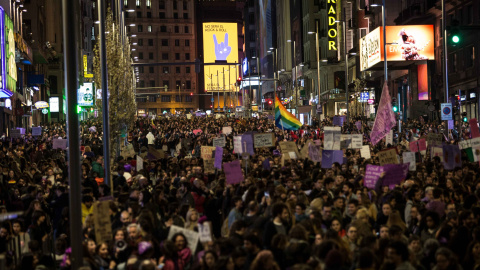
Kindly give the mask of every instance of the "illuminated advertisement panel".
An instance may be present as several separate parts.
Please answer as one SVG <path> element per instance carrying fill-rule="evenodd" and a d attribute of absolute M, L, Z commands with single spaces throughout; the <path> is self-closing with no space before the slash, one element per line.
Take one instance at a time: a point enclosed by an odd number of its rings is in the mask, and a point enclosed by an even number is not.
<path fill-rule="evenodd" d="M 337 27 L 336 19 L 337 21 L 336 1 L 332 0 L 331 1 L 329 0 L 327 4 L 328 14 L 328 46 L 329 50 L 337 51 L 337 34 L 338 36 Z"/>
<path fill-rule="evenodd" d="M 386 37 L 387 61 L 404 61 L 431 60 L 435 60 L 434 47 L 434 32 L 433 25 L 403 25 L 399 26 L 386 26 Z M 379 62 L 384 60 L 383 43 L 383 31 L 382 27 L 378 27 L 360 40 L 360 59 L 361 71 L 368 69 Z"/>
<path fill-rule="evenodd" d="M 80 88 L 77 93 L 77 100 L 78 106 L 93 106 L 93 83 L 84 83 Z"/>
<path fill-rule="evenodd" d="M 428 69 L 428 65 L 426 64 L 422 64 L 417 66 L 418 84 L 418 100 L 429 100 L 429 82 Z"/>
<path fill-rule="evenodd" d="M 6 70 L 6 63 L 5 42 L 5 18 L 6 16 L 3 8 L 1 6 L 0 8 L 0 98 L 7 98 L 13 95 L 13 93 L 7 89 L 7 85 L 6 84 L 7 80 L 6 75 L 7 77 Z"/>
<path fill-rule="evenodd" d="M 59 97 L 52 97 L 49 99 L 50 107 L 50 112 L 59 112 Z"/>
<path fill-rule="evenodd" d="M 5 50 L 6 60 L 7 82 L 7 87 L 10 91 L 14 92 L 16 89 L 17 73 L 17 69 L 15 57 L 15 43 L 13 23 L 11 19 L 6 14 L 4 15 L 5 21 Z"/>
<path fill-rule="evenodd" d="M 203 23 L 203 45 L 204 63 L 214 63 L 217 61 L 225 61 L 230 64 L 234 64 L 238 63 L 238 43 L 237 24 L 235 23 L 209 22 L 211 23 Z M 204 73 L 205 91 L 224 91 L 224 81 L 225 83 L 225 91 L 230 91 L 235 89 L 234 85 L 235 85 L 239 72 L 240 68 L 233 65 L 204 65 Z M 225 69 L 225 74 L 222 73 Z"/>

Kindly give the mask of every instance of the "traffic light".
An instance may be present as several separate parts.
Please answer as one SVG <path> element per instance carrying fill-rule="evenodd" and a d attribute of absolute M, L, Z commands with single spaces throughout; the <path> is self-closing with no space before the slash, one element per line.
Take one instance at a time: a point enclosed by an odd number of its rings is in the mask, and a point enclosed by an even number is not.
<path fill-rule="evenodd" d="M 468 112 L 462 112 L 461 114 L 463 122 L 468 122 L 467 113 Z"/>
<path fill-rule="evenodd" d="M 82 108 L 81 107 L 77 105 L 77 114 L 80 114 L 82 110 Z"/>
<path fill-rule="evenodd" d="M 458 29 L 459 21 L 455 19 L 453 19 L 451 23 L 450 36 L 450 40 L 453 46 L 457 45 L 461 40 L 461 37 L 460 37 Z"/>
<path fill-rule="evenodd" d="M 191 91 L 190 96 L 193 96 L 193 92 L 192 93 Z"/>
<path fill-rule="evenodd" d="M 241 84 L 242 78 L 240 77 L 238 77 L 236 82 L 236 86 L 241 86 Z"/>
<path fill-rule="evenodd" d="M 268 100 L 268 105 L 272 105 L 272 100 Z"/>
<path fill-rule="evenodd" d="M 398 108 L 396 100 L 396 98 L 393 98 L 392 101 L 392 109 L 394 112 L 398 112 Z"/>

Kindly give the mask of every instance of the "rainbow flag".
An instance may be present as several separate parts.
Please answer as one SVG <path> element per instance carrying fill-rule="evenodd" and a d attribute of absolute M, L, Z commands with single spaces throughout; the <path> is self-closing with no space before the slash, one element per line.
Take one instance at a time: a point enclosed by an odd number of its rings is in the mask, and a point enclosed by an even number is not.
<path fill-rule="evenodd" d="M 279 128 L 283 129 L 284 130 L 298 130 L 302 125 L 302 123 L 282 105 L 280 100 L 276 96 L 275 105 L 275 125 Z"/>

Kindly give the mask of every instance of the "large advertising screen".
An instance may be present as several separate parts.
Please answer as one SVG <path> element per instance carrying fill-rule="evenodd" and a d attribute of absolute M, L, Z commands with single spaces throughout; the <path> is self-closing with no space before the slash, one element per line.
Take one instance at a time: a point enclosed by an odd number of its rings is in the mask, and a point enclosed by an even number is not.
<path fill-rule="evenodd" d="M 239 63 L 238 56 L 238 43 L 237 24 L 235 23 L 209 22 L 211 23 L 203 23 L 203 47 L 204 63 L 214 63 L 217 61 L 226 61 L 227 65 L 204 65 L 204 73 L 205 91 L 221 91 L 219 92 L 235 90 L 234 86 L 240 70 L 235 64 Z"/>
<path fill-rule="evenodd" d="M 94 98 L 93 91 L 93 83 L 84 83 L 80 88 L 77 93 L 77 100 L 78 106 L 93 106 L 93 96 Z"/>
<path fill-rule="evenodd" d="M 386 37 L 387 61 L 404 61 L 431 60 L 435 60 L 434 47 L 434 30 L 433 25 L 402 25 L 398 26 L 386 26 Z M 371 67 L 379 62 L 384 60 L 383 35 L 383 31 L 382 27 L 378 27 L 360 40 L 360 65 L 362 71 Z"/>

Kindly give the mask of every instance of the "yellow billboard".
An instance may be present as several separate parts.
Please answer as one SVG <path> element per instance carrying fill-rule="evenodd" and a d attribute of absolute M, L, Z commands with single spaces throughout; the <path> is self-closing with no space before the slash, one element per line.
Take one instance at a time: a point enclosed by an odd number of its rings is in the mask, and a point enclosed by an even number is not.
<path fill-rule="evenodd" d="M 214 91 L 227 92 L 236 90 L 234 86 L 239 72 L 238 68 L 235 64 L 239 63 L 238 56 L 238 35 L 237 31 L 238 27 L 236 23 L 211 22 L 207 23 L 203 23 L 203 46 L 204 64 L 204 73 L 205 91 Z M 214 63 L 217 61 L 226 61 L 226 65 L 208 65 L 208 63 Z"/>

